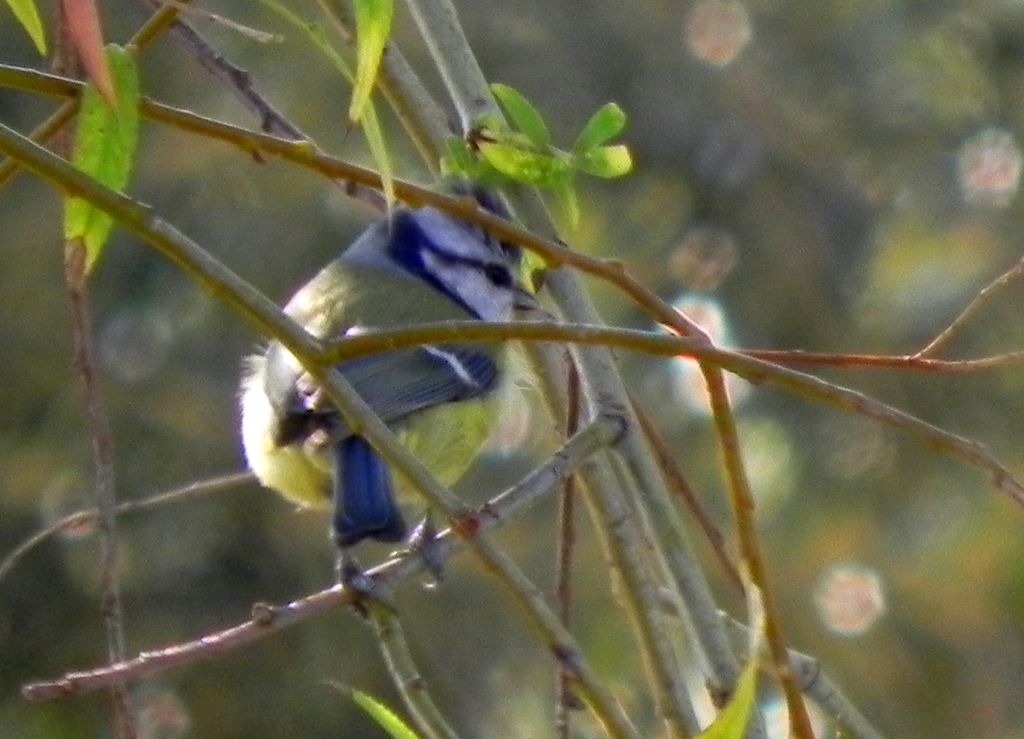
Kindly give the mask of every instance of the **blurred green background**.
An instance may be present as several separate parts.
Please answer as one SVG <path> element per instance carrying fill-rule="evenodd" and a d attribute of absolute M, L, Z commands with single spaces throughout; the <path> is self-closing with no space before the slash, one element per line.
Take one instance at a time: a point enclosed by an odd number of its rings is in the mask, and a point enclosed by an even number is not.
<path fill-rule="evenodd" d="M 915 351 L 944 327 L 982 286 L 1019 259 L 1021 136 L 1024 125 L 1024 5 L 1018 2 L 837 0 L 729 2 L 516 0 L 458 5 L 488 78 L 510 84 L 535 100 L 566 147 L 590 112 L 611 99 L 627 110 L 635 173 L 623 180 L 584 184 L 580 250 L 622 259 L 651 289 L 720 327 L 720 337 L 734 346 L 896 354 Z M 888 737 L 1024 738 L 1024 513 L 976 472 L 886 429 L 773 389 L 736 387 L 741 429 L 771 573 L 791 644 L 814 655 Z M 92 281 L 97 354 L 114 434 L 119 498 L 138 499 L 197 479 L 241 468 L 235 397 L 241 360 L 261 339 L 145 245 L 117 231 Z M 61 280 L 60 204 L 51 187 L 23 174 L 0 193 L 0 553 L 6 553 L 42 526 L 90 502 L 91 452 L 70 357 L 67 308 Z M 299 512 L 252 484 L 243 489 L 122 519 L 121 548 L 128 645 L 131 653 L 198 636 L 245 619 L 254 601 L 284 602 L 326 585 L 333 576 L 324 516 Z M 371 217 L 328 182 L 279 161 L 258 162 L 226 147 L 146 123 L 132 193 L 270 296 L 281 301 L 355 235 Z M 152 737 L 370 737 L 384 734 L 323 681 L 338 679 L 398 704 L 366 624 L 346 613 L 302 625 L 232 654 L 171 671 L 141 685 Z M 551 664 L 486 574 L 464 556 L 438 591 L 406 586 L 397 605 L 437 699 L 466 736 L 535 737 L 550 732 Z M 97 591 L 96 541 L 85 533 L 47 542 L 0 582 L 0 736 L 91 737 L 110 735 L 105 699 L 94 696 L 29 706 L 18 696 L 21 683 L 100 663 L 104 650 Z M 822 374 L 989 446 L 1018 476 L 1024 476 L 1024 371 L 1019 364 L 967 375 L 836 369 Z M 348 92 L 304 40 L 251 3 L 223 1 L 206 7 L 285 39 L 263 44 L 196 18 L 224 55 L 249 70 L 272 101 L 326 149 L 365 162 L 358 136 L 341 130 Z M 624 355 L 629 384 L 648 402 L 699 494 L 728 528 L 713 434 L 685 365 Z M 575 622 L 580 639 L 647 733 L 658 728 L 649 700 L 640 692 L 635 644 L 608 591 L 607 572 L 588 526 L 583 525 Z M 143 56 L 143 90 L 156 99 L 247 126 L 259 124 L 169 36 Z M 975 356 L 1024 347 L 1024 292 L 1013 283 L 949 347 L 951 356 Z M 510 482 L 550 449 L 546 419 L 514 419 L 533 423 L 527 444 L 509 427 L 464 487 L 482 496 Z M 499 539 L 543 588 L 550 582 L 552 502 L 504 528 Z M 0 89 L 0 120 L 27 132 L 54 107 L 53 101 Z M 39 67 L 26 38 L 5 8 L 0 11 L 0 62 Z M 606 286 L 587 283 L 609 323 L 649 329 L 647 318 Z M 107 37 L 122 42 L 147 16 L 136 4 L 107 2 Z M 403 7 L 396 39 L 433 88 L 441 91 Z M 699 546 L 725 607 L 742 612 L 703 544 Z M 398 147 L 403 176 L 425 179 L 410 150 Z"/>

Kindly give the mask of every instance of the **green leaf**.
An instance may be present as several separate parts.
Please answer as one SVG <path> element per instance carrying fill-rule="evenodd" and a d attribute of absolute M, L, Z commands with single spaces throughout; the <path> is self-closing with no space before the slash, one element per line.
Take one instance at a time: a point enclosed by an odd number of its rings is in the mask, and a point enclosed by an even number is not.
<path fill-rule="evenodd" d="M 371 101 L 367 103 L 362 123 L 363 132 L 372 156 L 374 160 L 381 178 L 382 188 L 388 208 L 390 209 L 395 201 L 394 182 L 394 174 L 387 148 L 386 141 L 377 116 L 375 107 Z"/>
<path fill-rule="evenodd" d="M 44 30 L 35 3 L 31 0 L 5 0 L 15 17 L 30 37 L 40 55 L 45 56 L 47 52 Z"/>
<path fill-rule="evenodd" d="M 715 720 L 697 739 L 744 739 L 750 716 L 756 703 L 756 690 L 761 648 L 764 636 L 765 622 L 763 606 L 758 588 L 745 579 L 749 618 L 748 626 L 750 637 L 748 647 L 748 660 L 742 671 L 731 699 Z"/>
<path fill-rule="evenodd" d="M 275 13 L 304 34 L 307 38 L 336 68 L 348 81 L 354 83 L 354 76 L 348 64 L 338 51 L 332 46 L 324 30 L 314 23 L 307 21 L 277 0 L 259 0 L 266 8 Z M 395 200 L 394 189 L 394 176 L 384 136 L 377 117 L 372 101 L 367 100 L 362 122 L 362 126 L 370 152 L 378 169 L 382 182 L 382 187 L 389 209 Z"/>
<path fill-rule="evenodd" d="M 553 149 L 545 151 L 539 150 L 521 136 L 516 134 L 505 134 L 497 141 L 482 141 L 479 145 L 480 153 L 488 163 L 501 173 L 518 182 L 542 187 L 554 185 L 570 171 L 570 162 L 567 156 Z"/>
<path fill-rule="evenodd" d="M 507 85 L 495 83 L 491 85 L 491 90 L 511 119 L 515 127 L 520 131 L 535 145 L 539 147 L 545 147 L 551 143 L 551 134 L 540 112 L 520 93 L 513 88 Z"/>
<path fill-rule="evenodd" d="M 136 148 L 138 131 L 139 83 L 134 58 L 124 49 L 115 45 L 107 45 L 106 55 L 116 93 L 117 107 L 110 108 L 92 83 L 87 84 L 82 96 L 72 160 L 76 167 L 110 189 L 121 191 L 127 186 Z M 82 239 L 87 249 L 86 269 L 87 273 L 97 259 L 110 231 L 113 222 L 109 215 L 80 198 L 70 197 L 65 201 L 65 240 Z"/>
<path fill-rule="evenodd" d="M 445 144 L 446 153 L 441 157 L 440 165 L 442 175 L 446 177 L 459 176 L 482 185 L 490 172 L 493 176 L 494 170 L 477 156 L 469 143 L 460 137 L 451 136 L 446 139 Z"/>
<path fill-rule="evenodd" d="M 594 176 L 608 179 L 623 176 L 632 169 L 632 160 L 630 152 L 625 145 L 620 145 L 597 146 L 578 153 L 576 157 L 576 163 L 580 170 Z"/>
<path fill-rule="evenodd" d="M 627 118 L 625 113 L 616 103 L 607 103 L 592 115 L 579 134 L 572 148 L 574 153 L 581 153 L 603 144 L 620 133 L 625 127 Z"/>
<path fill-rule="evenodd" d="M 571 235 L 577 228 L 580 218 L 580 213 L 577 194 L 571 178 L 567 176 L 550 186 L 556 205 L 556 211 L 559 223 L 559 231 L 567 236 Z"/>
<path fill-rule="evenodd" d="M 371 696 L 359 690 L 350 689 L 350 695 L 354 702 L 359 706 L 391 736 L 395 739 L 419 739 L 418 735 L 393 712 L 388 707 Z"/>
<path fill-rule="evenodd" d="M 359 121 L 370 98 L 391 26 L 393 14 L 393 0 L 354 0 L 357 37 L 357 47 L 356 51 L 357 65 L 354 87 L 349 112 L 349 119 L 354 123 Z"/>

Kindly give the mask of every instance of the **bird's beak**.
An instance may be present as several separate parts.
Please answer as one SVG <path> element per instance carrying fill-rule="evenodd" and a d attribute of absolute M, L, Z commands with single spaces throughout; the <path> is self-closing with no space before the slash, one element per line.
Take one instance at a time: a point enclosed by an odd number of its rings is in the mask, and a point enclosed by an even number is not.
<path fill-rule="evenodd" d="M 515 291 L 513 306 L 514 310 L 519 311 L 531 311 L 539 309 L 540 306 L 535 295 L 522 286 L 518 286 Z"/>

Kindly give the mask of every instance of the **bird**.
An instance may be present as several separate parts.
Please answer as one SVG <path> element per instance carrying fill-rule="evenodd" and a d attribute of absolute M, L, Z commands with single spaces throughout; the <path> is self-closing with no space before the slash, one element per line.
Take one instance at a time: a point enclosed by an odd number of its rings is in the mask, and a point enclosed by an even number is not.
<path fill-rule="evenodd" d="M 345 250 L 289 299 L 283 311 L 318 340 L 334 340 L 375 329 L 390 329 L 449 320 L 505 322 L 537 306 L 536 297 L 521 282 L 521 250 L 492 236 L 479 227 L 432 206 L 395 208 L 390 215 L 373 223 Z M 241 383 L 241 439 L 248 465 L 260 482 L 302 507 L 333 507 L 331 529 L 334 543 L 342 553 L 366 539 L 399 543 L 409 534 L 396 494 L 408 485 L 401 478 L 395 480 L 387 462 L 365 438 L 354 432 L 317 383 L 285 347 L 273 340 L 264 350 L 247 359 Z M 504 343 L 467 341 L 406 347 L 342 361 L 335 368 L 408 449 L 444 484 L 453 485 L 468 469 L 497 418 L 500 390 L 507 375 Z M 479 192 L 475 196 L 484 208 L 507 216 L 495 200 Z"/>

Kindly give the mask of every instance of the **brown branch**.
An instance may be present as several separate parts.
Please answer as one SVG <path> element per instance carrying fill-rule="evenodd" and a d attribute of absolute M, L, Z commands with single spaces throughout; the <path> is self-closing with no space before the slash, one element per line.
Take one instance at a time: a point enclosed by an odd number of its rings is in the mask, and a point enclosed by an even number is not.
<path fill-rule="evenodd" d="M 743 464 L 735 418 L 729 402 L 721 369 L 702 364 L 709 392 L 733 509 L 735 514 L 739 545 L 743 561 L 763 599 L 765 618 L 765 631 L 771 656 L 784 693 L 793 735 L 799 739 L 814 739 L 814 733 L 799 685 L 789 665 L 788 649 L 782 629 L 780 616 L 769 582 L 767 567 L 760 548 L 754 517 L 754 504 Z"/>
<path fill-rule="evenodd" d="M 28 700 L 47 700 L 105 688 L 121 680 L 137 679 L 197 660 L 212 658 L 314 617 L 334 612 L 341 607 L 358 605 L 366 595 L 334 586 L 282 606 L 256 604 L 248 621 L 185 643 L 143 653 L 122 663 L 68 673 L 58 679 L 31 683 L 23 686 L 22 693 Z M 578 433 L 547 461 L 512 487 L 498 495 L 459 524 L 460 534 L 451 529 L 439 533 L 436 552 L 441 562 L 470 546 L 467 531 L 485 533 L 503 524 L 548 494 L 596 452 L 607 447 L 610 440 L 604 423 L 595 423 Z M 379 565 L 366 573 L 373 583 L 373 592 L 385 601 L 392 589 L 426 571 L 426 561 L 415 553 L 409 553 Z M 570 644 L 549 644 L 565 669 L 573 671 L 579 680 L 583 659 Z M 619 736 L 631 736 L 632 731 L 614 732 Z"/>
<path fill-rule="evenodd" d="M 725 538 L 689 484 L 665 438 L 656 427 L 650 415 L 634 398 L 632 403 L 643 433 L 651 445 L 657 460 L 670 489 L 679 496 L 698 524 L 727 577 L 736 588 L 738 593 L 742 595 L 744 588 L 742 577 L 727 550 Z"/>
<path fill-rule="evenodd" d="M 95 497 L 98 511 L 97 524 L 100 541 L 100 608 L 106 634 L 109 663 L 114 664 L 123 661 L 125 653 L 123 614 L 120 590 L 117 530 L 115 515 L 116 499 L 113 460 L 113 437 L 102 399 L 95 359 L 92 350 L 92 331 L 89 307 L 86 267 L 87 249 L 81 238 L 66 242 L 64 267 L 70 305 L 73 364 L 80 383 L 91 439 L 95 472 Z M 132 739 L 137 734 L 128 704 L 126 683 L 122 681 L 111 685 L 109 689 L 114 711 L 117 735 L 125 739 Z"/>
<path fill-rule="evenodd" d="M 576 477 L 571 475 L 565 482 L 558 496 L 558 503 L 553 596 L 557 613 L 564 626 L 569 627 L 571 619 L 572 591 L 572 567 L 575 548 L 575 517 Z M 571 673 L 560 664 L 556 666 L 556 694 L 554 718 L 555 735 L 564 739 L 569 739 L 571 726 L 570 711 L 580 709 L 582 705 L 573 688 Z M 578 431 L 580 419 L 580 386 L 578 373 L 570 355 L 567 351 L 564 356 L 567 367 L 567 406 L 565 422 L 565 437 L 570 438 Z"/>
<path fill-rule="evenodd" d="M 995 369 L 1024 360 L 1024 350 L 1019 350 L 969 359 L 935 359 L 918 354 L 904 355 L 837 354 L 809 352 L 794 350 L 742 349 L 745 355 L 781 365 L 796 365 L 827 366 L 842 369 L 889 369 L 914 371 L 959 373 Z"/>

